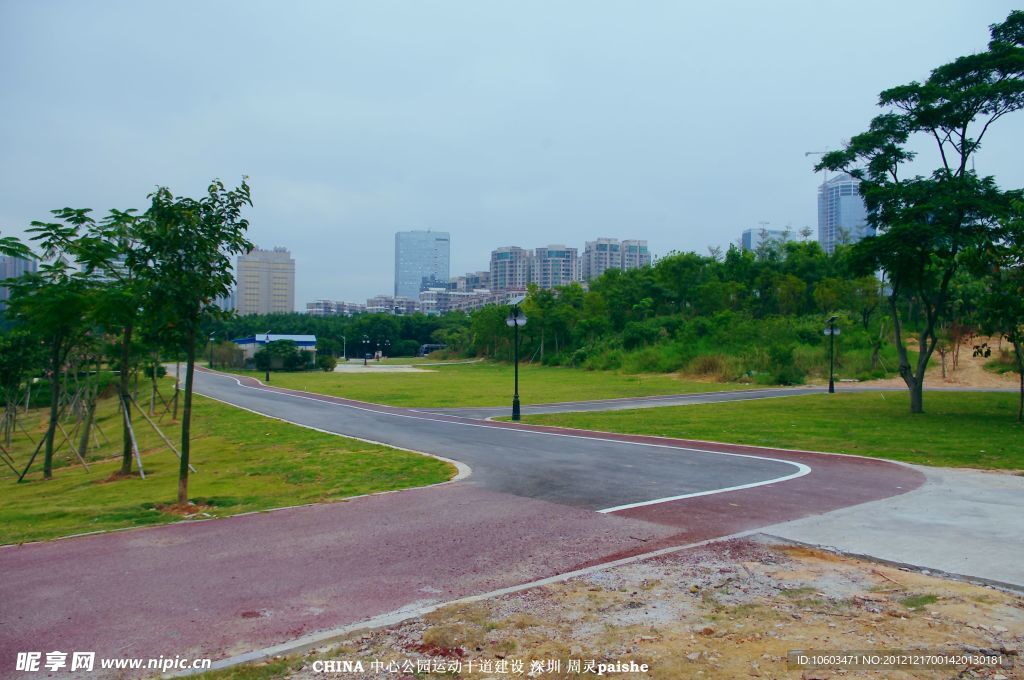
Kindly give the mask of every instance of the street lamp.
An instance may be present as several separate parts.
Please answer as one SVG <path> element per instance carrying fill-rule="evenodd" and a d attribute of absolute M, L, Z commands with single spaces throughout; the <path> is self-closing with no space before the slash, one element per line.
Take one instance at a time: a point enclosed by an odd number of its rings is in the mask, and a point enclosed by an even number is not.
<path fill-rule="evenodd" d="M 525 315 L 519 307 L 517 303 L 513 303 L 505 323 L 514 329 L 514 391 L 512 407 L 512 421 L 520 421 L 520 401 L 518 389 L 518 382 L 519 374 L 518 370 L 519 354 L 519 329 L 526 324 L 527 320 Z"/>
<path fill-rule="evenodd" d="M 364 364 L 364 366 L 367 366 L 369 339 L 365 334 L 362 338 Z"/>
<path fill-rule="evenodd" d="M 834 376 L 834 354 L 835 336 L 840 334 L 841 330 L 834 326 L 838 318 L 835 314 L 827 320 L 828 327 L 824 329 L 824 334 L 830 337 L 830 345 L 829 356 L 830 368 L 829 393 L 835 393 Z"/>
<path fill-rule="evenodd" d="M 270 381 L 270 365 L 272 358 L 269 351 L 270 333 L 268 329 L 265 336 L 265 347 L 264 349 L 267 353 L 267 358 L 265 366 L 265 381 L 268 382 Z"/>
<path fill-rule="evenodd" d="M 341 337 L 343 341 L 343 355 L 344 361 L 348 362 L 347 361 L 347 340 L 346 336 L 342 335 Z"/>
<path fill-rule="evenodd" d="M 213 341 L 216 333 L 211 333 L 209 337 L 210 348 L 209 367 L 212 370 L 214 367 L 214 354 Z"/>

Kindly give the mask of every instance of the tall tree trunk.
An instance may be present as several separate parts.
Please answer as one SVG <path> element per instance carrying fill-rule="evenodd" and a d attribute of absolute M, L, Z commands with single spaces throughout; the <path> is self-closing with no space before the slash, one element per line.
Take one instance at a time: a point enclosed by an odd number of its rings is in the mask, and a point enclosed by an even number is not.
<path fill-rule="evenodd" d="M 134 327 L 127 325 L 124 330 L 119 379 L 119 388 L 120 400 L 125 411 L 125 417 L 130 424 L 131 421 L 130 403 L 127 398 L 130 389 L 129 378 L 130 345 Z M 130 431 L 128 427 L 123 427 L 122 462 L 120 474 L 129 475 L 131 471 L 133 451 Z"/>
<path fill-rule="evenodd" d="M 895 295 L 889 297 L 890 312 L 894 322 L 894 341 L 898 355 L 898 372 L 910 391 L 911 397 L 911 413 L 921 413 L 923 408 L 920 392 L 915 400 L 915 393 L 918 389 L 918 385 L 910 365 L 907 350 L 902 338 L 902 329 Z"/>
<path fill-rule="evenodd" d="M 153 357 L 153 361 L 151 377 L 151 395 L 149 407 L 149 415 L 153 416 L 155 412 L 155 403 L 157 399 L 157 366 L 159 357 L 158 355 Z"/>
<path fill-rule="evenodd" d="M 87 387 L 87 392 L 84 416 L 83 420 L 79 445 L 79 454 L 82 459 L 85 459 L 88 447 L 90 433 L 95 411 L 96 397 L 95 392 L 91 387 Z"/>
<path fill-rule="evenodd" d="M 1014 338 L 1013 343 L 1019 376 L 1020 392 L 1018 414 L 1018 422 L 1024 422 L 1024 342 L 1019 338 Z"/>
<path fill-rule="evenodd" d="M 50 367 L 51 371 L 50 382 L 51 394 L 50 413 L 48 427 L 45 437 L 44 462 L 44 479 L 52 479 L 52 473 L 55 432 L 57 427 L 59 407 L 61 396 L 59 371 L 60 367 L 60 355 L 61 339 L 56 337 L 51 347 Z"/>
<path fill-rule="evenodd" d="M 180 386 L 180 358 L 176 360 L 175 376 L 174 397 L 173 405 L 172 420 L 176 421 L 178 417 L 178 409 Z"/>
<path fill-rule="evenodd" d="M 194 330 L 189 337 L 187 350 L 186 373 L 181 429 L 181 454 L 179 470 L 178 503 L 183 504 L 188 502 L 188 488 L 190 441 L 190 425 L 195 355 L 196 338 Z"/>
<path fill-rule="evenodd" d="M 923 413 L 923 383 L 917 380 L 910 388 L 910 401 L 911 413 L 918 414 Z"/>

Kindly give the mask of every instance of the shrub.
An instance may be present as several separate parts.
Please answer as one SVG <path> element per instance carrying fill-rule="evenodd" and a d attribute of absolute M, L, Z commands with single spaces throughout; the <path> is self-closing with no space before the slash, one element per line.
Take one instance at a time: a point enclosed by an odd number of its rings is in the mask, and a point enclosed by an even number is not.
<path fill-rule="evenodd" d="M 775 384 L 786 385 L 799 385 L 805 383 L 805 375 L 803 371 L 793 364 L 790 364 L 779 368 L 770 376 Z"/>
<path fill-rule="evenodd" d="M 687 372 L 694 375 L 709 376 L 721 376 L 725 371 L 726 365 L 725 358 L 720 355 L 701 355 L 692 360 L 687 368 Z"/>
<path fill-rule="evenodd" d="M 316 364 L 318 368 L 325 372 L 330 372 L 334 370 L 337 365 L 337 360 L 332 356 L 328 354 L 323 354 L 317 357 Z"/>

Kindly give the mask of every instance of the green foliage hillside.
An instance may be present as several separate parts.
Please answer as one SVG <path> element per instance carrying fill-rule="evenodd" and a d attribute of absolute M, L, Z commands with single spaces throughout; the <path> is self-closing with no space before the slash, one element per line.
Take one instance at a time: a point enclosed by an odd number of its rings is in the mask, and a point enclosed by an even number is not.
<path fill-rule="evenodd" d="M 814 242 L 766 242 L 754 252 L 733 247 L 723 256 L 676 253 L 662 259 L 652 267 L 628 271 L 608 270 L 586 290 L 579 283 L 553 290 L 532 288 L 523 306 L 529 320 L 522 333 L 521 356 L 530 363 L 633 372 L 682 372 L 724 381 L 740 380 L 773 384 L 795 384 L 828 372 L 828 344 L 823 332 L 825 318 L 837 313 L 842 331 L 836 352 L 837 369 L 842 376 L 862 379 L 884 376 L 896 368 L 896 356 L 886 339 L 892 327 L 879 312 L 882 292 L 875 276 L 856 276 L 850 266 L 846 247 L 829 256 Z M 491 306 L 468 315 L 453 313 L 442 317 L 370 315 L 350 317 L 313 317 L 300 314 L 244 317 L 219 321 L 208 330 L 225 339 L 271 330 L 276 333 L 315 333 L 319 352 L 358 357 L 387 341 L 392 356 L 409 356 L 424 343 L 446 343 L 449 354 L 511 360 L 513 337 L 505 322 L 507 307 Z M 907 321 L 913 323 L 915 310 L 907 308 Z"/>

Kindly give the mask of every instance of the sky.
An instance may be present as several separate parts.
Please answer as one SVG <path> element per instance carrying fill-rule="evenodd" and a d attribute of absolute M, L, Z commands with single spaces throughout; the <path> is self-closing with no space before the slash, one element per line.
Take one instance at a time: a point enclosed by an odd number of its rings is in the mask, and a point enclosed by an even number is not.
<path fill-rule="evenodd" d="M 249 238 L 262 248 L 287 247 L 296 261 L 296 307 L 318 298 L 358 301 L 393 290 L 394 232 L 427 228 L 451 233 L 451 274 L 485 269 L 496 246 L 583 245 L 599 236 L 647 239 L 654 255 L 729 245 L 747 228 L 817 228 L 816 188 L 823 178 L 805 152 L 837 148 L 867 127 L 882 89 L 927 77 L 931 68 L 987 46 L 989 24 L 1003 20 L 1014 6 L 999 0 L 728 1 L 585 0 L 493 2 L 434 0 L 332 2 L 0 0 L 0 234 L 21 236 L 28 224 L 63 206 L 144 209 L 155 186 L 198 197 L 215 176 L 233 187 L 246 174 L 253 190 Z M 994 175 L 1003 187 L 1024 187 L 1023 112 L 997 123 L 977 157 L 977 172 Z M 922 146 L 922 165 L 933 156 Z"/>

